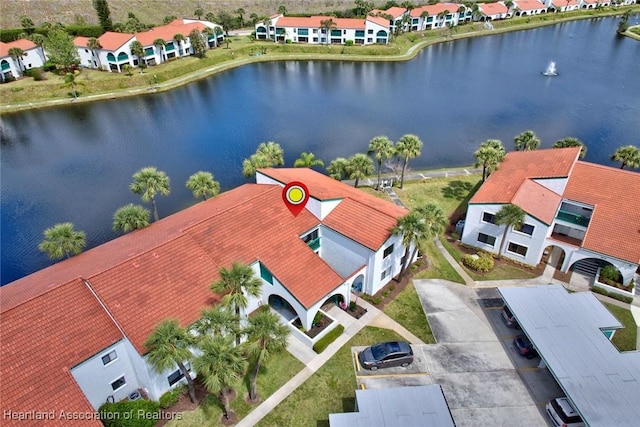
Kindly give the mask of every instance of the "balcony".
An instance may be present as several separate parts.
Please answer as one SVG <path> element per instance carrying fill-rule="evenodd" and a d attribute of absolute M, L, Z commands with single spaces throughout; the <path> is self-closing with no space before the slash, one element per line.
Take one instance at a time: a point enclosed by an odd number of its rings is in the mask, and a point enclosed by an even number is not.
<path fill-rule="evenodd" d="M 556 216 L 556 219 L 574 224 L 580 226 L 587 227 L 590 221 L 590 217 L 587 217 L 579 214 L 561 210 L 559 210 Z"/>
<path fill-rule="evenodd" d="M 317 250 L 320 246 L 320 239 L 319 237 L 308 242 L 307 241 L 307 245 L 314 251 Z"/>

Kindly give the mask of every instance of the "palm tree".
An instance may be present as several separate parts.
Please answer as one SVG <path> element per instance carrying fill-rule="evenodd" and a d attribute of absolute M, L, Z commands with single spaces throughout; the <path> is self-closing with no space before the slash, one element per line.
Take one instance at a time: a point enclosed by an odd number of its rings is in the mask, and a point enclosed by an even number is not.
<path fill-rule="evenodd" d="M 184 35 L 180 33 L 176 33 L 173 37 L 173 39 L 177 45 L 178 49 L 178 53 L 180 57 L 183 55 L 183 43 L 185 39 Z"/>
<path fill-rule="evenodd" d="M 67 222 L 55 224 L 53 227 L 47 228 L 44 232 L 45 240 L 39 244 L 39 249 L 47 254 L 51 259 L 70 258 L 71 255 L 79 254 L 86 245 L 86 235 L 84 231 L 75 231 L 73 223 Z"/>
<path fill-rule="evenodd" d="M 148 349 L 147 360 L 159 374 L 177 365 L 180 371 L 187 381 L 189 396 L 192 403 L 196 403 L 195 389 L 193 381 L 190 374 L 185 365 L 185 363 L 193 360 L 193 354 L 190 349 L 195 340 L 184 328 L 180 327 L 179 322 L 175 319 L 166 319 L 161 322 L 152 332 L 146 341 L 144 346 Z"/>
<path fill-rule="evenodd" d="M 396 145 L 396 152 L 403 160 L 403 164 L 401 178 L 401 183 L 400 188 L 403 189 L 404 178 L 409 158 L 413 158 L 419 156 L 421 153 L 421 149 L 424 143 L 416 136 L 411 134 L 407 134 L 400 138 Z"/>
<path fill-rule="evenodd" d="M 17 63 L 20 73 L 21 74 L 22 74 L 23 68 L 22 59 L 25 55 L 25 54 L 24 50 L 18 47 L 11 47 L 8 51 L 8 53 L 12 60 L 16 63 Z"/>
<path fill-rule="evenodd" d="M 229 400 L 230 394 L 236 384 L 238 384 L 246 372 L 247 362 L 243 356 L 243 349 L 238 346 L 234 346 L 232 340 L 227 337 L 217 336 L 215 337 L 206 337 L 200 342 L 199 347 L 202 353 L 193 360 L 193 367 L 203 379 L 204 384 L 208 391 L 212 393 L 219 394 L 220 400 L 224 408 L 224 417 L 229 420 L 232 414 Z"/>
<path fill-rule="evenodd" d="M 121 231 L 125 233 L 134 230 L 143 228 L 149 225 L 149 222 L 151 214 L 149 210 L 140 205 L 135 205 L 131 203 L 120 208 L 114 213 L 113 230 L 116 231 Z"/>
<path fill-rule="evenodd" d="M 420 16 L 422 19 L 422 23 L 423 23 L 421 28 L 419 29 L 422 30 L 426 28 L 426 23 L 429 16 L 429 14 L 427 11 L 423 11 Z"/>
<path fill-rule="evenodd" d="M 206 202 L 207 195 L 212 196 L 219 194 L 220 190 L 220 186 L 219 182 L 215 181 L 212 173 L 203 171 L 199 171 L 190 176 L 190 177 L 186 183 L 186 187 L 192 191 L 195 198 L 202 197 Z"/>
<path fill-rule="evenodd" d="M 416 208 L 416 212 L 418 212 L 425 221 L 426 231 L 426 235 L 429 237 L 435 237 L 443 233 L 447 224 L 447 219 L 442 209 L 434 202 L 428 202 L 426 205 Z"/>
<path fill-rule="evenodd" d="M 337 26 L 336 22 L 331 18 L 330 18 L 326 20 L 322 20 L 320 23 L 321 28 L 326 32 L 326 44 L 330 44 L 330 36 L 331 30 Z"/>
<path fill-rule="evenodd" d="M 161 38 L 158 38 L 153 41 L 153 45 L 159 50 L 160 56 L 160 63 L 164 62 L 164 58 L 163 49 L 166 44 L 165 40 Z"/>
<path fill-rule="evenodd" d="M 316 166 L 324 167 L 324 163 L 321 159 L 317 159 L 313 153 L 302 152 L 299 158 L 295 160 L 294 164 L 294 168 L 302 167 L 309 168 Z"/>
<path fill-rule="evenodd" d="M 199 336 L 212 335 L 226 335 L 230 333 L 236 335 L 238 331 L 239 318 L 227 308 L 222 306 L 218 306 L 208 309 L 204 309 L 201 313 L 200 319 L 192 325 L 191 330 L 197 332 Z"/>
<path fill-rule="evenodd" d="M 257 400 L 257 378 L 262 364 L 267 362 L 272 355 L 285 349 L 287 345 L 287 339 L 290 333 L 288 327 L 281 323 L 278 315 L 268 310 L 261 310 L 255 315 L 249 318 L 249 322 L 245 332 L 248 337 L 248 343 L 247 347 L 250 355 L 255 356 L 255 363 L 251 377 L 251 382 L 249 394 L 249 398 L 252 402 Z"/>
<path fill-rule="evenodd" d="M 484 182 L 490 173 L 497 169 L 499 163 L 503 161 L 505 156 L 505 150 L 500 140 L 490 139 L 481 144 L 474 154 L 476 161 L 475 167 L 483 166 L 482 182 Z"/>
<path fill-rule="evenodd" d="M 255 174 L 256 170 L 260 168 L 267 168 L 275 166 L 280 166 L 284 165 L 284 158 L 283 149 L 276 142 L 268 141 L 270 142 L 260 144 L 255 154 L 249 157 L 251 158 L 243 160 L 243 175 L 246 177 L 250 177 Z"/>
<path fill-rule="evenodd" d="M 238 23 L 240 28 L 243 28 L 244 26 L 244 21 L 243 16 L 244 18 L 245 11 L 243 8 L 239 8 L 235 10 L 235 12 L 238 16 Z"/>
<path fill-rule="evenodd" d="M 391 230 L 392 234 L 401 236 L 403 246 L 406 248 L 405 258 L 399 275 L 399 279 L 401 281 L 412 260 L 416 255 L 420 241 L 427 235 L 427 230 L 426 221 L 418 211 L 411 211 L 410 213 L 398 219 L 395 227 Z M 411 254 L 408 253 L 412 244 L 415 245 Z"/>
<path fill-rule="evenodd" d="M 129 187 L 133 194 L 141 195 L 142 200 L 146 202 L 151 201 L 155 221 L 159 220 L 155 197 L 157 193 L 167 196 L 170 192 L 170 180 L 164 171 L 159 171 L 154 167 L 144 167 L 133 175 L 134 181 Z"/>
<path fill-rule="evenodd" d="M 500 250 L 497 257 L 500 257 L 504 251 L 505 246 L 509 229 L 520 229 L 524 224 L 526 213 L 518 206 L 511 204 L 506 204 L 495 215 L 495 224 L 505 226 L 502 240 Z"/>
<path fill-rule="evenodd" d="M 140 72 L 142 75 L 143 70 L 146 66 L 145 52 L 144 48 L 140 42 L 136 40 L 130 43 L 129 48 L 132 54 L 138 58 L 138 65 L 140 68 Z"/>
<path fill-rule="evenodd" d="M 248 303 L 247 297 L 260 297 L 262 284 L 260 279 L 255 276 L 252 268 L 238 262 L 233 262 L 231 269 L 221 268 L 220 273 L 220 280 L 212 284 L 210 287 L 212 291 L 218 294 L 224 294 L 222 301 L 223 305 L 234 311 L 237 317 L 239 323 L 241 316 L 241 310 L 247 309 Z M 236 344 L 240 345 L 240 333 L 236 333 Z"/>
<path fill-rule="evenodd" d="M 345 158 L 340 157 L 330 162 L 329 166 L 327 167 L 327 171 L 330 177 L 339 181 L 343 180 L 347 174 L 348 164 L 349 166 L 349 161 Z"/>
<path fill-rule="evenodd" d="M 354 179 L 354 187 L 357 187 L 360 179 L 363 179 L 372 174 L 374 170 L 373 162 L 366 154 L 358 153 L 349 158 L 346 171 L 350 179 Z"/>
<path fill-rule="evenodd" d="M 584 158 L 587 152 L 587 148 L 585 144 L 577 138 L 573 137 L 567 137 L 557 141 L 553 144 L 553 148 L 576 147 L 581 147 L 579 158 Z"/>
<path fill-rule="evenodd" d="M 96 37 L 92 37 L 88 39 L 87 44 L 87 48 L 91 50 L 93 55 L 97 58 L 98 62 L 98 69 L 102 69 L 101 61 L 100 60 L 99 55 L 96 51 L 103 48 L 102 47 L 102 46 Z"/>
<path fill-rule="evenodd" d="M 377 162 L 378 176 L 376 189 L 380 189 L 381 175 L 381 169 L 383 161 L 392 157 L 394 152 L 393 142 L 386 136 L 377 136 L 370 140 L 367 154 L 371 155 L 372 154 L 374 155 Z"/>
<path fill-rule="evenodd" d="M 74 98 L 75 101 L 78 97 L 77 85 L 84 85 L 84 84 L 76 81 L 76 73 L 74 72 L 69 72 L 65 74 L 64 79 L 64 87 L 69 87 Z"/>
<path fill-rule="evenodd" d="M 536 149 L 540 144 L 540 140 L 535 134 L 532 130 L 527 130 L 518 135 L 514 138 L 515 148 L 516 151 L 528 151 Z"/>
<path fill-rule="evenodd" d="M 36 33 L 29 35 L 29 40 L 30 40 L 40 48 L 40 55 L 42 59 L 43 62 L 46 62 L 47 58 L 43 47 L 46 40 L 46 37 L 42 34 Z"/>
<path fill-rule="evenodd" d="M 640 167 L 640 149 L 632 145 L 620 147 L 612 154 L 611 160 L 622 163 L 620 169 L 624 169 L 625 166 L 627 166 L 634 169 Z"/>
<path fill-rule="evenodd" d="M 204 14 L 204 12 L 202 8 L 198 7 L 194 12 L 194 16 L 195 15 L 199 21 Z"/>

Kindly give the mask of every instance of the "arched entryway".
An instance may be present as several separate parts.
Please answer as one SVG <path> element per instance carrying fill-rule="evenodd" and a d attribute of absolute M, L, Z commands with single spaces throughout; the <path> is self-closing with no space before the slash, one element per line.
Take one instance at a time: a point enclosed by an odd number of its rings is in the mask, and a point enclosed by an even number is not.
<path fill-rule="evenodd" d="M 566 255 L 566 253 L 563 248 L 555 245 L 550 245 L 545 248 L 541 261 L 553 267 L 558 270 L 562 268 Z"/>
<path fill-rule="evenodd" d="M 619 269 L 609 262 L 605 260 L 597 258 L 584 258 L 575 262 L 571 265 L 569 270 L 572 271 L 570 283 L 579 287 L 585 287 L 590 288 L 598 273 L 598 271 L 607 266 L 613 266 L 621 277 Z"/>
<path fill-rule="evenodd" d="M 273 294 L 268 297 L 268 304 L 272 309 L 278 313 L 288 322 L 294 319 L 299 316 L 293 306 L 286 301 L 286 299 L 277 294 Z"/>

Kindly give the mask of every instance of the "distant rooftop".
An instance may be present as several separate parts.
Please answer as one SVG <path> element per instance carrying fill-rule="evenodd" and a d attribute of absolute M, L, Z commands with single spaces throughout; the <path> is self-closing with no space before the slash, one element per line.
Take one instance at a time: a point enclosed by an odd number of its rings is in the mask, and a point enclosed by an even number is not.
<path fill-rule="evenodd" d="M 591 427 L 637 426 L 640 419 L 640 407 L 637 403 L 637 398 L 640 394 L 640 351 L 620 353 L 602 331 L 622 328 L 620 323 L 590 292 L 568 293 L 561 285 L 540 285 L 528 287 L 498 288 L 501 295 L 522 328 L 537 349 L 552 374 L 583 419 Z"/>

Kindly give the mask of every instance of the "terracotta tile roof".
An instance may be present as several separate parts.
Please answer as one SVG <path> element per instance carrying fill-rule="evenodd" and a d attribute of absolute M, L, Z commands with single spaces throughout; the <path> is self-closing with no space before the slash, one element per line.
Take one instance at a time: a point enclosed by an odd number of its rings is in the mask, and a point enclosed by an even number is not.
<path fill-rule="evenodd" d="M 195 29 L 202 32 L 206 27 L 202 22 L 195 22 L 186 24 L 173 21 L 173 23 L 167 25 L 156 27 L 144 32 L 140 32 L 135 34 L 136 39 L 144 46 L 151 46 L 156 39 L 161 39 L 167 41 L 171 41 L 175 35 L 179 33 L 186 37 Z"/>
<path fill-rule="evenodd" d="M 37 47 L 37 45 L 29 40 L 25 39 L 21 39 L 8 43 L 0 42 L 0 57 L 5 57 L 9 56 L 9 50 L 14 47 L 22 49 L 23 51 L 27 51 L 33 49 Z"/>
<path fill-rule="evenodd" d="M 389 29 L 390 25 L 389 21 L 385 18 L 368 15 L 366 19 L 368 21 L 381 26 L 385 28 Z"/>
<path fill-rule="evenodd" d="M 478 7 L 483 14 L 490 16 L 502 14 L 506 14 L 508 12 L 508 8 L 502 3 L 497 2 L 495 3 L 478 3 Z"/>
<path fill-rule="evenodd" d="M 386 10 L 381 10 L 380 12 L 390 15 L 395 19 L 399 17 L 405 13 L 407 9 L 402 7 L 394 6 L 389 8 L 385 11 Z"/>
<path fill-rule="evenodd" d="M 365 19 L 347 18 L 338 18 L 326 16 L 296 17 L 290 17 L 286 16 L 281 18 L 277 22 L 276 27 L 301 28 L 322 28 L 321 22 L 325 20 L 332 19 L 336 25 L 335 29 L 365 29 Z"/>
<path fill-rule="evenodd" d="M 577 0 L 553 0 L 552 3 L 556 8 L 558 8 L 570 6 L 577 6 L 581 3 Z"/>
<path fill-rule="evenodd" d="M 522 208 L 525 212 L 546 224 L 551 225 L 562 200 L 562 196 L 548 189 L 541 184 L 530 179 L 526 179 L 513 196 L 512 203 Z"/>
<path fill-rule="evenodd" d="M 87 48 L 89 39 L 88 37 L 78 36 L 74 38 L 73 42 L 74 46 L 79 47 L 83 47 Z"/>
<path fill-rule="evenodd" d="M 41 296 L 2 313 L 2 338 L 0 342 L 0 365 L 2 410 L 23 411 L 48 411 L 93 412 L 92 408 L 68 370 L 123 338 L 119 331 L 81 280 L 73 280 Z M 102 426 L 99 421 L 89 421 L 73 422 L 56 418 L 45 425 L 89 425 Z M 11 421 L 3 416 L 2 426 L 15 426 L 29 425 L 30 421 Z M 1 300 L 6 286 L 0 289 Z"/>
<path fill-rule="evenodd" d="M 427 12 L 431 17 L 436 16 L 440 13 L 447 11 L 450 13 L 456 13 L 463 4 L 449 3 L 436 3 L 432 5 L 425 5 L 418 8 L 412 9 L 410 15 L 415 18 L 420 17 L 423 12 Z"/>
<path fill-rule="evenodd" d="M 132 42 L 135 35 L 126 33 L 110 32 L 106 32 L 98 38 L 98 40 L 103 50 L 111 51 L 115 51 L 126 45 L 128 45 Z"/>
<path fill-rule="evenodd" d="M 515 0 L 514 3 L 515 7 L 523 11 L 543 9 L 546 9 L 546 6 L 542 3 L 536 0 Z"/>
<path fill-rule="evenodd" d="M 516 193 L 520 188 L 523 182 L 528 179 L 538 179 L 568 177 L 578 157 L 580 151 L 578 147 L 557 149 L 544 149 L 529 151 L 509 152 L 497 170 L 493 172 L 471 199 L 469 203 L 511 203 Z"/>
<path fill-rule="evenodd" d="M 595 206 L 582 247 L 588 249 L 634 263 L 640 263 L 640 173 L 579 161 L 575 165 L 564 194 L 564 198 L 589 204 Z"/>

